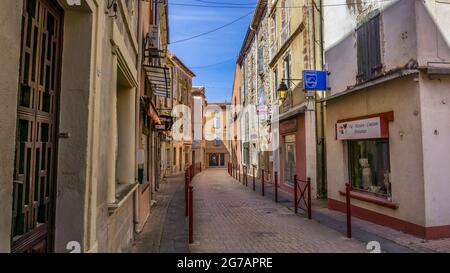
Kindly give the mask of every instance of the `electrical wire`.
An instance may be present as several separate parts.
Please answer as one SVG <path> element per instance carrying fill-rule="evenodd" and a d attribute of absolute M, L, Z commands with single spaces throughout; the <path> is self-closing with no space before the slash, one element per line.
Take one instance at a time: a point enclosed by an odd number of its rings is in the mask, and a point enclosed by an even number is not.
<path fill-rule="evenodd" d="M 197 4 L 175 3 L 170 3 L 167 5 L 180 6 L 186 6 L 206 8 L 216 8 L 237 9 L 255 9 L 256 7 L 255 5 L 247 4 L 238 4 L 219 2 L 215 2 L 219 4 L 218 5 L 214 5 L 208 4 L 207 5 L 205 1 L 196 0 L 198 1 L 205 4 Z M 362 4 L 371 3 L 371 1 L 369 0 L 365 0 L 367 1 L 357 1 L 345 3 L 337 4 L 323 4 L 322 7 L 335 7 L 353 5 L 358 4 Z M 290 6 L 278 6 L 275 8 L 284 9 L 292 9 L 310 7 L 315 6 L 310 4 L 304 4 L 306 5 Z M 378 0 L 378 2 L 389 2 L 394 1 L 396 0 Z"/>
<path fill-rule="evenodd" d="M 244 6 L 255 5 L 255 3 L 237 3 L 221 2 L 210 1 L 200 0 L 194 0 L 194 1 L 202 3 L 218 5 L 227 5 L 240 6 Z"/>
<path fill-rule="evenodd" d="M 186 38 L 171 42 L 170 44 L 174 44 L 184 42 L 197 38 L 207 35 L 222 29 L 227 27 L 247 17 L 253 13 L 253 11 L 250 12 L 226 24 L 219 27 L 205 32 L 191 37 Z"/>
<path fill-rule="evenodd" d="M 227 63 L 231 61 L 234 61 L 238 58 L 234 57 L 217 63 L 206 65 L 194 67 L 189 67 L 192 69 L 201 69 L 213 67 L 221 64 Z"/>

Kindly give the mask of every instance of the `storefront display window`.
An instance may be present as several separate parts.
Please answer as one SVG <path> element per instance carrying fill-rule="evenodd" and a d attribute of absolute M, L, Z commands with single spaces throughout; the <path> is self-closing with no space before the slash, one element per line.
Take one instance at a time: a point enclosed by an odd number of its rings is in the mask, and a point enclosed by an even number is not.
<path fill-rule="evenodd" d="M 373 140 L 352 140 L 348 141 L 349 153 L 349 169 L 352 185 L 354 189 L 360 190 L 387 197 L 391 196 L 390 166 L 389 149 L 389 143 L 388 139 L 377 139 Z"/>

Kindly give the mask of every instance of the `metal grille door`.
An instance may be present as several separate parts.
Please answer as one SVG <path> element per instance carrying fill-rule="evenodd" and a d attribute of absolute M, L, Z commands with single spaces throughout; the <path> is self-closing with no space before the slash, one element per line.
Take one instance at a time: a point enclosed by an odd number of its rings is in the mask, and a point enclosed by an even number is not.
<path fill-rule="evenodd" d="M 59 76 L 62 14 L 53 0 L 24 0 L 24 6 L 22 28 L 22 40 L 17 122 L 16 151 L 13 199 L 12 232 L 12 252 L 45 252 L 49 250 L 49 239 L 52 204 L 53 171 L 55 157 L 56 125 Z"/>

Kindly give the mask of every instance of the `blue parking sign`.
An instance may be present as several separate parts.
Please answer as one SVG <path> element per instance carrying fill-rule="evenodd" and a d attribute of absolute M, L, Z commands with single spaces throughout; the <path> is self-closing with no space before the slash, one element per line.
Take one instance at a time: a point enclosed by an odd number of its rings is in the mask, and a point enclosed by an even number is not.
<path fill-rule="evenodd" d="M 303 73 L 304 90 L 308 91 L 309 90 L 328 90 L 327 83 L 327 73 L 328 72 L 324 71 L 305 70 Z"/>

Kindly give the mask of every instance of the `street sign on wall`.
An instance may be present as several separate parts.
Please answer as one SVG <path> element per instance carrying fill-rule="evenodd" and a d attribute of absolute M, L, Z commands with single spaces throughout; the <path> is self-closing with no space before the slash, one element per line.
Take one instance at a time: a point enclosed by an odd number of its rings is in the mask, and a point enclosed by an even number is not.
<path fill-rule="evenodd" d="M 327 81 L 327 73 L 328 72 L 324 71 L 306 70 L 303 72 L 303 76 L 304 90 L 308 91 L 315 90 L 328 90 Z"/>

